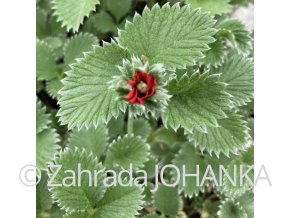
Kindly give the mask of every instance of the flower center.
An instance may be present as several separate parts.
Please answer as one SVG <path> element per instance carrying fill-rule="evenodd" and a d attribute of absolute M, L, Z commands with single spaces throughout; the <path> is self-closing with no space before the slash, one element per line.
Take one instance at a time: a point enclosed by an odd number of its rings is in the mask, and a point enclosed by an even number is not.
<path fill-rule="evenodd" d="M 140 93 L 145 94 L 147 92 L 148 86 L 145 82 L 142 81 L 137 84 L 137 88 Z"/>

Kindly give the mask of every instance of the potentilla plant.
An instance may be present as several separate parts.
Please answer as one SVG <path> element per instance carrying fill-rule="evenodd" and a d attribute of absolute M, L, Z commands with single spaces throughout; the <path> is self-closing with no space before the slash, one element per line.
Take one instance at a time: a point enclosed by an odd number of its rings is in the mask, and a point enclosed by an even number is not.
<path fill-rule="evenodd" d="M 234 185 L 230 179 L 237 175 L 239 181 L 242 174 L 242 166 L 246 169 L 254 164 L 253 155 L 252 112 L 253 90 L 253 67 L 251 34 L 241 22 L 226 15 L 231 9 L 227 0 L 222 4 L 208 1 L 216 7 L 209 8 L 201 3 L 201 9 L 196 9 L 199 1 L 162 5 L 156 4 L 150 8 L 146 6 L 141 13 L 135 13 L 131 21 L 127 20 L 123 30 L 118 30 L 118 36 L 112 38 L 110 43 L 102 41 L 102 46 L 98 45 L 96 36 L 90 33 L 73 34 L 78 31 L 83 17 L 88 15 L 99 1 L 85 0 L 87 6 L 78 11 L 79 16 L 68 16 L 70 6 L 75 12 L 80 6 L 78 0 L 72 4 L 67 1 L 53 0 L 54 13 L 68 30 L 72 29 L 70 39 L 50 32 L 48 36 L 38 35 L 37 46 L 37 76 L 39 90 L 37 104 L 37 167 L 43 171 L 37 188 L 37 217 L 44 217 L 90 218 L 171 217 L 222 217 L 253 218 L 253 184 L 248 181 Z M 43 106 L 44 93 L 48 93 L 51 99 L 56 99 L 58 106 L 54 111 Z M 227 176 L 220 175 L 220 166 L 227 171 Z M 80 173 L 80 169 L 97 173 L 91 176 L 88 172 Z M 253 178 L 253 171 L 249 171 L 248 178 Z M 59 26 L 58 34 L 64 30 Z M 89 181 L 94 178 L 93 186 Z M 87 28 L 85 23 L 81 28 Z"/>

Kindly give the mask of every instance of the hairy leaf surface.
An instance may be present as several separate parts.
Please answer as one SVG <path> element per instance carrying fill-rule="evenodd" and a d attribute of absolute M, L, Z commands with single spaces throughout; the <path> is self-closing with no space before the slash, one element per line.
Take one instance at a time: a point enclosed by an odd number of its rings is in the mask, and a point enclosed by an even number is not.
<path fill-rule="evenodd" d="M 85 125 L 87 127 L 92 126 L 96 126 L 100 123 L 105 122 L 107 123 L 113 116 L 118 116 L 121 111 L 125 111 L 127 104 L 123 101 L 117 101 L 118 93 L 114 90 L 109 88 L 108 82 L 111 81 L 112 77 L 120 74 L 117 65 L 121 63 L 122 59 L 128 57 L 128 52 L 114 43 L 109 45 L 106 43 L 104 47 L 95 47 L 93 51 L 86 53 L 85 57 L 77 63 L 73 65 L 71 71 L 67 71 L 67 77 L 62 81 L 64 85 L 63 89 L 60 91 L 61 97 L 59 101 L 61 107 L 58 113 L 62 124 L 68 124 L 69 129 L 75 127 L 81 128 Z"/>
<path fill-rule="evenodd" d="M 203 14 L 198 10 L 194 10 L 188 5 L 181 8 L 178 3 L 171 7 L 169 4 L 165 4 L 162 8 L 157 4 L 150 10 L 147 8 L 144 9 L 142 16 L 136 14 L 134 18 L 133 23 L 127 22 L 125 27 L 125 31 L 121 31 L 119 41 L 121 45 L 128 48 L 131 53 L 140 57 L 144 54 L 149 60 L 150 64 L 162 63 L 167 69 L 180 68 L 184 67 L 185 65 L 192 64 L 197 60 L 203 57 L 203 52 L 209 49 L 208 44 L 213 42 L 214 38 L 211 36 L 215 33 L 215 29 L 213 29 L 214 21 L 208 14 Z"/>
<path fill-rule="evenodd" d="M 66 26 L 68 32 L 71 28 L 74 32 L 77 32 L 79 28 L 80 24 L 82 24 L 85 16 L 89 16 L 90 12 L 95 10 L 95 6 L 100 3 L 99 0 L 73 0 L 75 1 L 67 0 L 53 0 L 54 7 L 55 11 L 55 15 L 59 18 L 57 20 L 62 22 L 62 26 Z"/>
<path fill-rule="evenodd" d="M 207 73 L 201 74 L 196 72 L 189 75 L 185 74 L 179 79 L 174 79 L 170 81 L 167 87 L 169 94 L 173 95 L 168 104 L 167 110 L 163 115 L 163 122 L 174 129 L 181 127 L 191 132 L 194 129 L 203 132 L 207 132 L 207 126 L 217 126 L 217 120 L 226 116 L 224 110 L 231 105 L 228 94 L 225 91 L 225 84 L 218 82 L 219 78 L 219 75 L 210 75 Z"/>

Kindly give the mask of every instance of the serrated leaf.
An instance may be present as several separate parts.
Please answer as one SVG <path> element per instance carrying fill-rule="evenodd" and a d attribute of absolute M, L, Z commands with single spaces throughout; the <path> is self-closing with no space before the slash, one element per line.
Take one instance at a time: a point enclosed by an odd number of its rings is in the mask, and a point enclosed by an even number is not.
<path fill-rule="evenodd" d="M 48 128 L 48 126 L 50 122 L 49 115 L 47 114 L 46 113 L 45 107 L 42 106 L 40 101 L 37 101 L 36 104 L 36 133 L 38 133 L 47 128 Z"/>
<path fill-rule="evenodd" d="M 202 175 L 205 173 L 206 168 L 206 164 L 204 160 L 198 152 L 194 147 L 194 145 L 189 143 L 185 143 L 187 144 L 183 144 L 181 149 L 177 155 L 175 157 L 172 162 L 175 165 L 179 168 L 180 172 L 183 172 L 183 166 L 184 166 L 187 174 L 196 174 L 197 172 L 197 164 L 199 167 L 199 174 Z M 186 177 L 184 185 L 182 179 L 180 179 L 179 187 L 178 187 L 180 192 L 183 191 L 184 195 L 191 198 L 193 195 L 197 195 L 199 192 L 204 190 L 204 186 L 198 186 L 197 184 L 196 177 Z M 175 173 L 173 178 L 177 179 L 176 173 Z"/>
<path fill-rule="evenodd" d="M 58 73 L 58 69 L 56 63 L 56 58 L 55 54 L 52 49 L 53 48 L 50 48 L 48 44 L 43 41 L 37 40 L 36 45 L 36 73 L 39 80 L 49 80 L 53 78 L 57 77 Z"/>
<path fill-rule="evenodd" d="M 101 155 L 104 151 L 106 147 L 107 143 L 107 137 L 108 133 L 106 128 L 104 125 L 100 125 L 95 129 L 96 128 L 83 129 L 81 130 L 73 129 L 69 139 L 68 147 L 72 148 L 76 147 L 80 149 L 84 149 L 88 152 L 90 153 L 92 152 L 94 156 L 100 158 Z"/>
<path fill-rule="evenodd" d="M 189 76 L 185 74 L 179 79 L 175 79 L 171 80 L 166 88 L 168 89 L 170 95 L 174 95 L 169 102 L 166 112 L 162 115 L 163 123 L 175 129 L 181 127 L 189 131 L 195 129 L 202 132 L 206 132 L 207 126 L 217 126 L 217 120 L 226 116 L 224 110 L 231 105 L 228 94 L 224 92 L 225 86 L 223 83 L 218 82 L 219 76 L 217 75 L 210 75 L 206 73 L 201 74 L 196 72 Z"/>
<path fill-rule="evenodd" d="M 52 206 L 52 200 L 50 196 L 51 194 L 48 189 L 47 184 L 48 180 L 48 176 L 46 172 L 44 171 L 42 171 L 40 180 L 36 187 L 36 206 L 37 212 L 45 211 L 50 209 Z"/>
<path fill-rule="evenodd" d="M 186 3 L 189 3 L 194 9 L 197 8 L 201 8 L 202 11 L 211 13 L 213 15 L 227 13 L 231 10 L 230 9 L 229 0 L 186 0 Z"/>
<path fill-rule="evenodd" d="M 204 159 L 208 167 L 210 165 L 212 169 L 216 179 L 218 183 L 217 185 L 218 185 L 217 189 L 220 190 L 220 183 L 222 175 L 223 176 L 220 172 L 220 167 L 224 167 L 225 170 L 230 163 L 231 163 L 232 159 L 236 158 L 236 156 L 232 155 L 228 157 L 223 154 L 221 154 L 218 156 L 214 155 L 204 155 Z M 214 183 L 210 183 L 214 186 L 216 186 L 216 184 Z"/>
<path fill-rule="evenodd" d="M 52 98 L 57 99 L 60 97 L 59 92 L 63 86 L 63 85 L 60 80 L 59 78 L 55 78 L 49 81 L 47 81 L 47 85 L 46 87 L 47 91 Z"/>
<path fill-rule="evenodd" d="M 232 100 L 236 106 L 241 106 L 245 105 L 251 101 L 253 97 L 254 87 L 254 66 L 252 60 L 248 58 L 243 57 L 237 54 L 233 54 L 225 59 L 225 61 L 221 66 L 214 70 L 215 73 L 221 73 L 220 81 L 224 82 L 228 85 L 226 91 L 233 96 Z"/>
<path fill-rule="evenodd" d="M 75 59 L 83 57 L 83 53 L 86 52 L 87 52 L 93 49 L 93 45 L 97 44 L 97 39 L 94 35 L 87 33 L 81 33 L 70 39 L 66 45 L 64 50 L 64 54 L 65 70 L 69 70 L 70 69 L 69 65 L 75 62 Z"/>
<path fill-rule="evenodd" d="M 220 208 L 220 211 L 218 212 L 219 218 L 247 218 L 247 215 L 245 211 L 240 205 L 236 203 L 232 200 L 228 200 L 224 202 L 223 202 Z"/>
<path fill-rule="evenodd" d="M 119 1 L 113 0 L 105 0 L 106 8 L 113 14 L 117 21 L 118 22 L 119 22 L 121 18 L 125 16 L 129 11 L 130 10 L 132 1 L 130 0 L 117 0 Z"/>
<path fill-rule="evenodd" d="M 85 212 L 80 212 L 73 214 L 71 214 L 64 217 L 68 218 L 117 218 L 115 217 L 122 218 L 133 218 L 137 215 L 137 211 L 141 208 L 142 200 L 141 189 L 135 186 L 131 187 L 122 187 L 118 186 L 116 187 L 112 187 L 107 190 L 104 197 L 98 204 L 95 209 L 91 213 Z"/>
<path fill-rule="evenodd" d="M 121 31 L 120 34 L 119 41 L 122 46 L 127 47 L 132 54 L 140 57 L 145 54 L 151 64 L 161 63 L 168 69 L 179 68 L 183 68 L 185 65 L 192 64 L 197 60 L 203 57 L 203 52 L 210 48 L 207 46 L 215 40 L 212 36 L 215 32 L 215 29 L 213 29 L 214 21 L 208 14 L 204 14 L 197 10 L 191 9 L 189 5 L 181 7 L 178 3 L 171 7 L 166 3 L 161 9 L 157 3 L 150 11 L 147 7 L 144 10 L 142 16 L 136 14 L 134 18 L 133 23 L 127 22 L 125 27 L 125 31 Z"/>
<path fill-rule="evenodd" d="M 52 161 L 57 152 L 58 149 L 60 148 L 58 144 L 57 144 L 59 140 L 57 134 L 54 129 L 50 128 L 48 128 L 40 132 L 36 135 L 36 164 L 38 169 L 45 170 L 47 169 L 47 164 Z"/>
<path fill-rule="evenodd" d="M 229 153 L 236 153 L 240 150 L 246 149 L 245 148 L 246 143 L 249 136 L 248 130 L 246 122 L 241 119 L 241 116 L 232 112 L 228 112 L 228 118 L 218 120 L 218 127 L 207 127 L 207 133 L 203 133 L 198 131 L 194 131 L 193 133 L 189 133 L 188 136 L 189 140 L 195 142 L 197 146 L 199 146 L 201 150 L 206 150 L 210 153 L 214 152 L 217 156 L 221 153 L 226 154 L 224 155 L 229 155 Z"/>
<path fill-rule="evenodd" d="M 248 192 L 238 198 L 238 201 L 245 211 L 247 215 L 247 218 L 254 218 L 254 193 L 252 192 Z"/>
<path fill-rule="evenodd" d="M 149 122 L 147 120 L 139 118 L 140 119 L 135 119 L 133 122 L 133 131 L 135 136 L 139 136 L 146 140 L 149 135 L 151 128 Z"/>
<path fill-rule="evenodd" d="M 74 149 L 69 148 L 64 151 L 60 153 L 59 157 L 55 159 L 55 165 L 59 165 L 63 166 L 52 181 L 52 177 L 55 173 L 57 169 L 55 166 L 50 168 L 51 173 L 49 174 L 52 184 L 61 184 L 61 186 L 51 186 L 50 190 L 52 193 L 52 198 L 57 202 L 59 206 L 67 211 L 72 212 L 80 210 L 91 210 L 95 208 L 103 197 L 105 193 L 106 189 L 104 185 L 103 181 L 105 177 L 104 169 L 98 161 L 92 154 L 85 151 L 76 148 Z M 79 171 L 83 171 L 87 170 L 91 172 L 91 177 L 86 173 L 78 174 Z M 75 181 L 73 178 L 73 173 L 66 171 L 68 170 L 74 172 L 75 176 Z M 94 171 L 98 172 L 98 175 L 96 177 Z"/>
<path fill-rule="evenodd" d="M 117 167 L 121 167 L 127 169 L 129 168 L 131 163 L 133 168 L 137 168 L 142 167 L 144 163 L 148 160 L 147 157 L 149 149 L 149 146 L 142 138 L 131 135 L 127 135 L 122 138 L 118 138 L 116 141 L 112 142 L 109 146 L 105 163 L 108 168 L 111 168 L 117 166 Z"/>
<path fill-rule="evenodd" d="M 158 211 L 162 212 L 164 214 L 168 215 L 173 216 L 177 215 L 180 203 L 177 188 L 169 187 L 164 185 L 160 185 L 157 190 L 154 194 L 154 205 Z"/>
<path fill-rule="evenodd" d="M 230 176 L 230 177 L 237 183 L 233 184 L 232 183 L 228 177 L 224 176 L 223 181 L 223 185 L 222 190 L 226 195 L 226 196 L 235 198 L 242 195 L 252 188 L 251 184 L 244 178 L 242 180 L 240 174 L 243 173 L 247 171 L 248 167 L 248 165 L 244 164 L 242 161 L 238 160 L 234 160 L 227 166 L 227 171 Z M 253 181 L 254 173 L 252 169 L 251 172 L 247 174 L 250 178 L 252 182 Z M 240 169 L 241 165 L 243 168 L 243 170 Z M 241 183 L 241 179 L 242 181 L 244 183 Z"/>
<path fill-rule="evenodd" d="M 253 145 L 252 147 L 248 149 L 237 159 L 232 160 L 230 164 L 228 165 L 226 169 L 228 173 L 232 179 L 236 179 L 236 183 L 232 184 L 232 183 L 228 177 L 224 176 L 223 180 L 223 184 L 222 191 L 225 195 L 229 197 L 236 198 L 242 195 L 253 188 L 254 180 L 254 170 L 250 167 L 254 165 L 254 149 Z M 241 177 L 241 174 L 245 174 L 248 170 L 247 176 L 249 177 Z M 250 178 L 251 182 L 247 180 Z M 241 168 L 242 165 L 242 170 Z"/>
<path fill-rule="evenodd" d="M 58 17 L 58 21 L 62 21 L 62 26 L 66 26 L 68 32 L 71 28 L 74 32 L 77 32 L 79 28 L 80 24 L 84 23 L 83 22 L 84 17 L 88 16 L 90 12 L 95 10 L 95 6 L 100 3 L 99 0 L 76 0 L 72 1 L 68 0 L 53 0 L 53 9 L 55 9 L 55 13 L 54 14 Z"/>
<path fill-rule="evenodd" d="M 252 46 L 252 39 L 250 33 L 242 22 L 236 19 L 226 19 L 222 17 L 218 22 L 216 26 L 217 30 L 218 28 L 219 30 L 217 34 L 226 38 L 235 46 L 239 53 L 246 55 L 250 53 Z"/>
<path fill-rule="evenodd" d="M 128 57 L 128 52 L 115 44 L 106 45 L 103 47 L 95 47 L 94 50 L 86 54 L 84 58 L 72 66 L 72 70 L 67 73 L 67 77 L 62 81 L 64 86 L 60 93 L 62 95 L 59 101 L 61 107 L 58 113 L 58 115 L 62 124 L 68 124 L 69 128 L 77 127 L 81 129 L 84 125 L 88 127 L 93 125 L 96 126 L 102 122 L 108 122 L 113 116 L 117 117 L 120 113 L 120 111 L 125 111 L 127 104 L 123 101 L 117 101 L 118 93 L 114 90 L 109 88 L 108 82 L 111 81 L 112 77 L 121 74 L 116 66 L 116 65 L 120 64 L 122 59 Z"/>
<path fill-rule="evenodd" d="M 206 65 L 214 66 L 215 67 L 219 65 L 223 62 L 225 55 L 225 46 L 223 40 L 220 38 L 216 38 L 218 39 L 214 42 L 210 44 L 209 43 L 210 50 L 209 50 L 204 53 L 205 55 L 205 56 L 200 62 Z"/>

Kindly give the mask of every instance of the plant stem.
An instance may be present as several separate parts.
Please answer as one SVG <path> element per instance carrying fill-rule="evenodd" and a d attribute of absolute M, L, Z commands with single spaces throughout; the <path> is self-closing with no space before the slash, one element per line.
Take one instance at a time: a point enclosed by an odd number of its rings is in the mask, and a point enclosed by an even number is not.
<path fill-rule="evenodd" d="M 131 113 L 131 106 L 129 106 L 128 113 L 127 129 L 128 136 L 129 135 L 133 134 L 133 117 Z"/>

